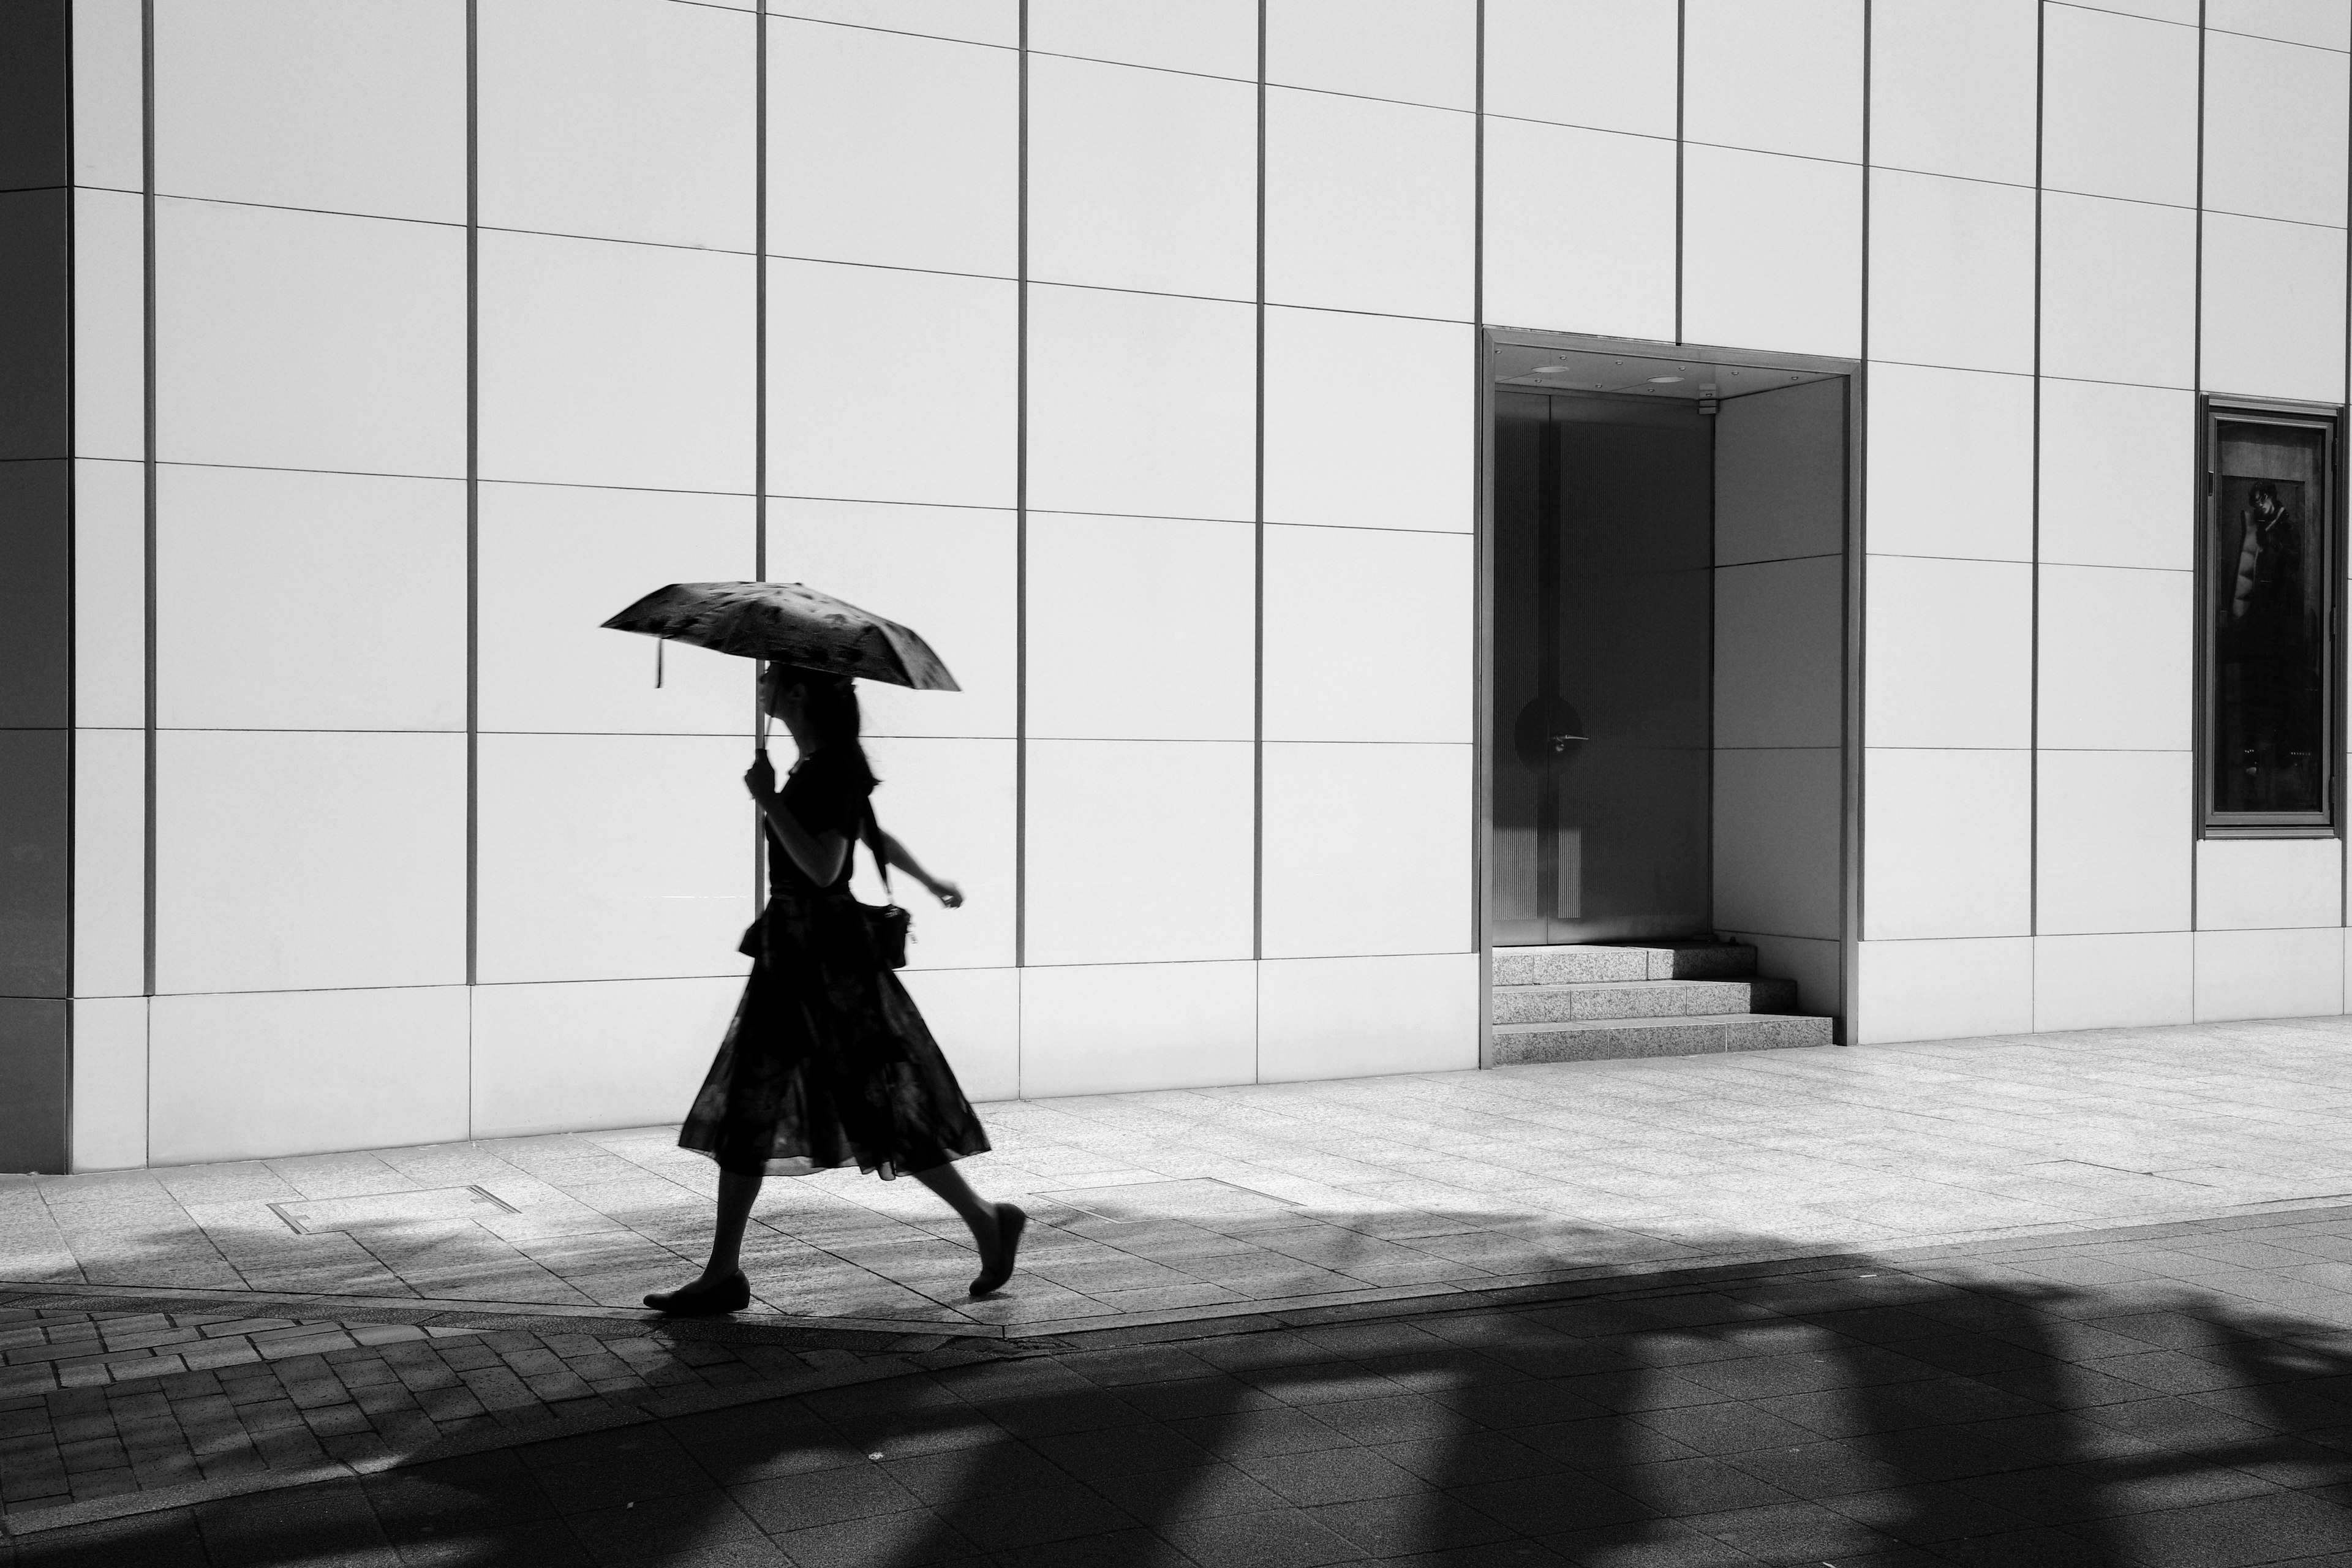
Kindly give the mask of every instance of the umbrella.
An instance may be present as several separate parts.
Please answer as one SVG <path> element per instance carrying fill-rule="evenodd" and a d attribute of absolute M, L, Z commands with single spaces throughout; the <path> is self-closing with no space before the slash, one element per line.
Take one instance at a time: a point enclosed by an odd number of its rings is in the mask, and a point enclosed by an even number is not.
<path fill-rule="evenodd" d="M 958 683 L 922 638 L 908 628 L 799 584 L 751 582 L 675 583 L 645 596 L 602 625 L 738 656 L 859 677 L 921 689 L 959 690 Z"/>

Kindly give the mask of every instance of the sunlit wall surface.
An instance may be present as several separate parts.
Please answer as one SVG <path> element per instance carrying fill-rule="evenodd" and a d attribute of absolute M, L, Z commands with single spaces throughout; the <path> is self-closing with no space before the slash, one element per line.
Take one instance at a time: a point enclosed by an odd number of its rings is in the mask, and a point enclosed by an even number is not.
<path fill-rule="evenodd" d="M 49 832 L 70 875 L 9 917 L 70 931 L 5 980 L 15 1165 L 121 1166 L 649 1122 L 678 1114 L 728 1018 L 753 904 L 747 665 L 675 648 L 656 689 L 651 647 L 595 623 L 663 582 L 758 576 L 805 581 L 922 629 L 963 681 L 961 696 L 868 689 L 882 819 L 970 896 L 953 914 L 919 900 L 910 984 L 976 1100 L 1475 1066 L 1475 543 L 1480 323 L 1866 359 L 1863 825 L 1855 1025 L 1863 1041 L 2344 1009 L 2344 870 L 2337 839 L 2203 844 L 2191 806 L 2192 472 L 2198 391 L 2343 401 L 2347 16 L 2327 3 L 2197 0 L 806 0 L 771 7 L 648 0 L 70 0 L 70 144 L 0 195 L 19 214 L 70 187 L 70 429 L 22 428 L 5 450 L 25 494 L 70 469 L 71 675 L 9 722 L 9 779 L 69 804 Z"/>

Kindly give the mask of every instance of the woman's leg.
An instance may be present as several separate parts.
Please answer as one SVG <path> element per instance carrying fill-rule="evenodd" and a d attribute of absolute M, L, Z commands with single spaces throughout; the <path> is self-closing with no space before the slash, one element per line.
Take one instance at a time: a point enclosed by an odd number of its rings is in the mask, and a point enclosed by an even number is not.
<path fill-rule="evenodd" d="M 740 1270 L 740 1246 L 748 1219 L 765 1178 L 761 1173 L 720 1171 L 712 1247 L 706 1269 L 696 1284 L 715 1283 L 730 1278 Z"/>
<path fill-rule="evenodd" d="M 995 1246 L 997 1238 L 997 1207 L 976 1194 L 951 1161 L 926 1171 L 910 1173 L 913 1177 L 950 1205 L 965 1221 L 984 1254 Z"/>

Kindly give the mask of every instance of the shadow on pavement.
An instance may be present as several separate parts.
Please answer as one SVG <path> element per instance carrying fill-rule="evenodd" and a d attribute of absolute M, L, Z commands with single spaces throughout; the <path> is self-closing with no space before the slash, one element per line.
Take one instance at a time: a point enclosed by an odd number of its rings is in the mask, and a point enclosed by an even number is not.
<path fill-rule="evenodd" d="M 2037 1284 L 2013 1270 L 1914 1269 L 1847 1258 L 1810 1270 L 1701 1282 L 1618 1280 L 1580 1300 L 1465 1309 L 1053 1353 L 869 1384 L 16 1541 L 21 1568 L 350 1564 L 796 1564 L 803 1568 L 982 1564 L 1305 1568 L 1364 1562 L 1700 1567 L 1756 1562 L 1877 1568 L 1922 1563 L 2237 1566 L 2352 1554 L 2352 1342 L 2336 1326 L 2177 1284 Z"/>

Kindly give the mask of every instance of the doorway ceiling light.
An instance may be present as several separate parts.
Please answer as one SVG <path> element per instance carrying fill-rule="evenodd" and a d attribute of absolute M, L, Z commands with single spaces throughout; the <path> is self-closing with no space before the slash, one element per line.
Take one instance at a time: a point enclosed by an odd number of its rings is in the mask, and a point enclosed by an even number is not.
<path fill-rule="evenodd" d="M 1685 378 L 1678 375 L 1663 375 L 1648 378 L 1650 384 L 1670 384 L 1681 383 Z"/>
<path fill-rule="evenodd" d="M 1570 373 L 1574 367 L 1567 364 L 1556 363 L 1534 367 L 1533 374 L 1559 374 Z"/>

